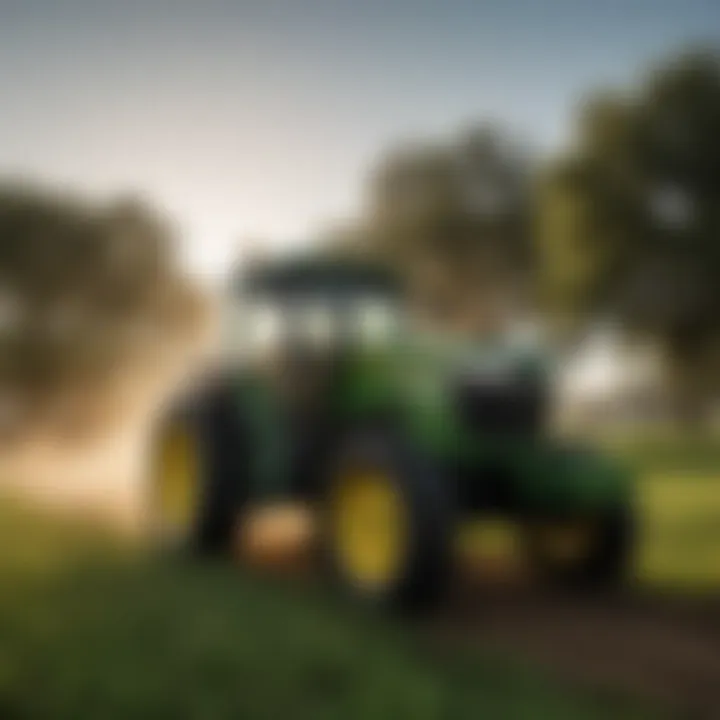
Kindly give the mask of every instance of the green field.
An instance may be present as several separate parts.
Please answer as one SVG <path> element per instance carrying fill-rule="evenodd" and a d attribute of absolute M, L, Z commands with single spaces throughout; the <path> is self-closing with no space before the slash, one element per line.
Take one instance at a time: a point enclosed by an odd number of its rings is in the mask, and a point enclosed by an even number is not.
<path fill-rule="evenodd" d="M 313 589 L 285 587 L 286 583 L 254 578 L 227 567 L 159 564 L 143 560 L 96 532 L 68 525 L 6 503 L 0 505 L 0 717 L 4 720 L 82 720 L 267 718 L 408 720 L 470 718 L 653 718 L 627 698 L 564 687 L 559 681 L 509 659 L 429 641 L 427 635 L 414 629 L 356 614 Z"/>
<path fill-rule="evenodd" d="M 648 438 L 619 445 L 616 449 L 635 467 L 639 478 L 640 540 L 637 575 L 641 583 L 652 586 L 675 587 L 689 591 L 717 590 L 720 586 L 720 442 L 714 438 Z"/>
<path fill-rule="evenodd" d="M 106 534 L 4 501 L 0 505 L 0 719 L 87 720 L 268 718 L 318 719 L 529 718 L 634 718 L 659 716 L 628 698 L 567 685 L 540 669 L 519 664 L 516 658 L 499 657 L 473 642 L 470 648 L 434 639 L 418 629 L 364 616 L 334 601 L 319 589 L 254 576 L 235 568 L 151 561 Z M 677 587 L 694 592 L 720 587 L 720 475 L 720 456 L 714 449 L 644 446 L 625 453 L 642 471 L 639 489 L 641 511 L 640 550 L 635 576 L 643 586 Z"/>
<path fill-rule="evenodd" d="M 692 593 L 720 589 L 720 481 L 712 481 L 706 474 L 652 473 L 643 480 L 640 496 L 642 519 L 637 577 L 644 585 L 681 589 Z"/>

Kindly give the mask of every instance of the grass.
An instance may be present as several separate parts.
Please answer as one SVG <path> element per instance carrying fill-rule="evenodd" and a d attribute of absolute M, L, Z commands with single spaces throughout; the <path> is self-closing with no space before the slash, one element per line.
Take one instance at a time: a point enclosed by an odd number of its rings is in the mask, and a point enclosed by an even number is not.
<path fill-rule="evenodd" d="M 720 589 L 720 462 L 720 438 L 707 433 L 690 436 L 670 433 L 630 437 L 611 443 L 612 449 L 636 468 L 639 479 L 638 497 L 640 514 L 639 553 L 636 573 L 639 580 L 643 585 L 676 588 L 691 592 Z"/>
<path fill-rule="evenodd" d="M 495 718 L 543 720 L 656 717 L 627 699 L 565 687 L 537 670 L 483 652 L 433 646 L 414 629 L 356 613 L 311 588 L 289 588 L 221 566 L 162 564 L 144 559 L 100 532 L 48 518 L 10 503 L 0 503 L 0 719 L 13 720 L 225 719 L 372 720 Z"/>
<path fill-rule="evenodd" d="M 641 516 L 640 541 L 637 574 L 639 580 L 646 585 L 681 589 L 688 592 L 718 591 L 720 585 L 720 482 L 712 482 L 707 474 L 675 472 L 654 472 L 645 476 L 641 482 L 639 497 Z"/>
<path fill-rule="evenodd" d="M 701 433 L 691 436 L 671 432 L 663 433 L 627 433 L 607 439 L 605 443 L 610 451 L 618 453 L 644 473 L 669 473 L 702 477 L 706 479 L 720 479 L 720 438 L 717 434 Z"/>

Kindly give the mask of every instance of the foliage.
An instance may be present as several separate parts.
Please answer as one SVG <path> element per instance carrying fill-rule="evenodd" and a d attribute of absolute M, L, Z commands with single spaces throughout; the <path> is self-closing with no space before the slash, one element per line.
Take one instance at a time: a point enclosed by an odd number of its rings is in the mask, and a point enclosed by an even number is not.
<path fill-rule="evenodd" d="M 575 142 L 548 168 L 539 194 L 538 237 L 545 297 L 552 309 L 581 322 L 600 313 L 615 317 L 630 331 L 660 339 L 682 380 L 708 380 L 708 362 L 715 365 L 720 338 L 720 243 L 720 143 L 716 132 L 720 124 L 720 58 L 710 53 L 684 55 L 656 68 L 635 93 L 606 92 L 591 99 L 577 119 Z"/>
<path fill-rule="evenodd" d="M 488 306 L 497 292 L 505 299 L 516 299 L 531 275 L 530 206 L 531 163 L 525 151 L 511 143 L 495 128 L 481 126 L 446 144 L 409 145 L 388 154 L 376 169 L 370 180 L 367 226 L 368 242 L 375 252 L 407 271 L 421 301 L 447 321 L 458 311 L 478 312 L 481 305 Z"/>
<path fill-rule="evenodd" d="M 135 201 L 121 201 L 103 206 L 87 203 L 75 198 L 51 194 L 37 188 L 10 184 L 0 187 L 0 399 L 3 431 L 18 433 L 48 418 L 67 397 L 74 400 L 112 384 L 114 377 L 144 356 L 147 363 L 150 348 L 160 351 L 163 339 L 173 345 L 200 321 L 202 302 L 175 266 L 173 239 L 168 228 L 150 209 Z"/>

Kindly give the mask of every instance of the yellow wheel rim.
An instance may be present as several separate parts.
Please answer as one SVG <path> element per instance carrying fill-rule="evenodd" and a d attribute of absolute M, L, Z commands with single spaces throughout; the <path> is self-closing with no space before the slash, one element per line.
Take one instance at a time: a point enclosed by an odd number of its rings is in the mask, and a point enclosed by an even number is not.
<path fill-rule="evenodd" d="M 540 556 L 556 565 L 570 565 L 580 562 L 589 555 L 596 537 L 597 528 L 594 523 L 586 521 L 546 521 L 536 525 L 533 529 L 533 541 Z"/>
<path fill-rule="evenodd" d="M 370 589 L 381 589 L 396 580 L 402 570 L 402 565 L 408 551 L 407 522 L 406 512 L 401 496 L 390 477 L 378 472 L 354 472 L 341 477 L 337 487 L 334 503 L 335 546 L 341 572 L 353 584 Z"/>
<path fill-rule="evenodd" d="M 183 427 L 173 427 L 164 433 L 160 441 L 156 486 L 157 513 L 161 532 L 167 536 L 178 537 L 188 533 L 194 520 L 199 482 L 199 463 L 197 443 L 188 429 Z"/>

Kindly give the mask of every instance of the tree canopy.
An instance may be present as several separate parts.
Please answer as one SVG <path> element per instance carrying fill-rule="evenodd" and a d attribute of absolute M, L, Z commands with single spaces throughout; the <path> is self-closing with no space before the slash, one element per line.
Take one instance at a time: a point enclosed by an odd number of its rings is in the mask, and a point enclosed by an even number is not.
<path fill-rule="evenodd" d="M 610 91 L 594 96 L 577 116 L 573 141 L 548 169 L 540 190 L 538 239 L 545 297 L 551 308 L 580 323 L 599 313 L 613 318 L 629 331 L 657 338 L 677 366 L 697 375 L 699 362 L 706 362 L 720 341 L 720 87 L 720 58 L 712 53 L 692 53 L 660 65 L 633 91 Z"/>
<path fill-rule="evenodd" d="M 714 326 L 720 302 L 720 239 L 720 142 L 716 133 L 720 123 L 720 63 L 710 55 L 687 56 L 655 71 L 635 95 L 605 94 L 590 101 L 578 119 L 575 143 L 549 168 L 542 191 L 540 244 L 548 296 L 557 307 L 582 314 L 604 309 L 635 328 L 668 336 L 706 335 Z"/>
<path fill-rule="evenodd" d="M 123 200 L 101 206 L 25 185 L 7 184 L 0 187 L 0 426 L 4 431 L 18 432 L 48 420 L 67 425 L 67 399 L 74 407 L 73 416 L 82 415 L 83 400 L 105 391 L 128 368 L 160 361 L 163 347 L 176 346 L 200 325 L 204 302 L 175 266 L 173 236 L 165 222 L 149 208 L 134 200 Z"/>
<path fill-rule="evenodd" d="M 372 174 L 369 182 L 367 220 L 370 243 L 377 254 L 423 279 L 419 283 L 426 301 L 447 315 L 481 304 L 487 305 L 490 294 L 502 288 L 503 292 L 524 287 L 531 276 L 532 262 L 530 227 L 531 197 L 531 162 L 527 152 L 494 127 L 480 126 L 447 143 L 409 145 L 387 154 Z"/>

